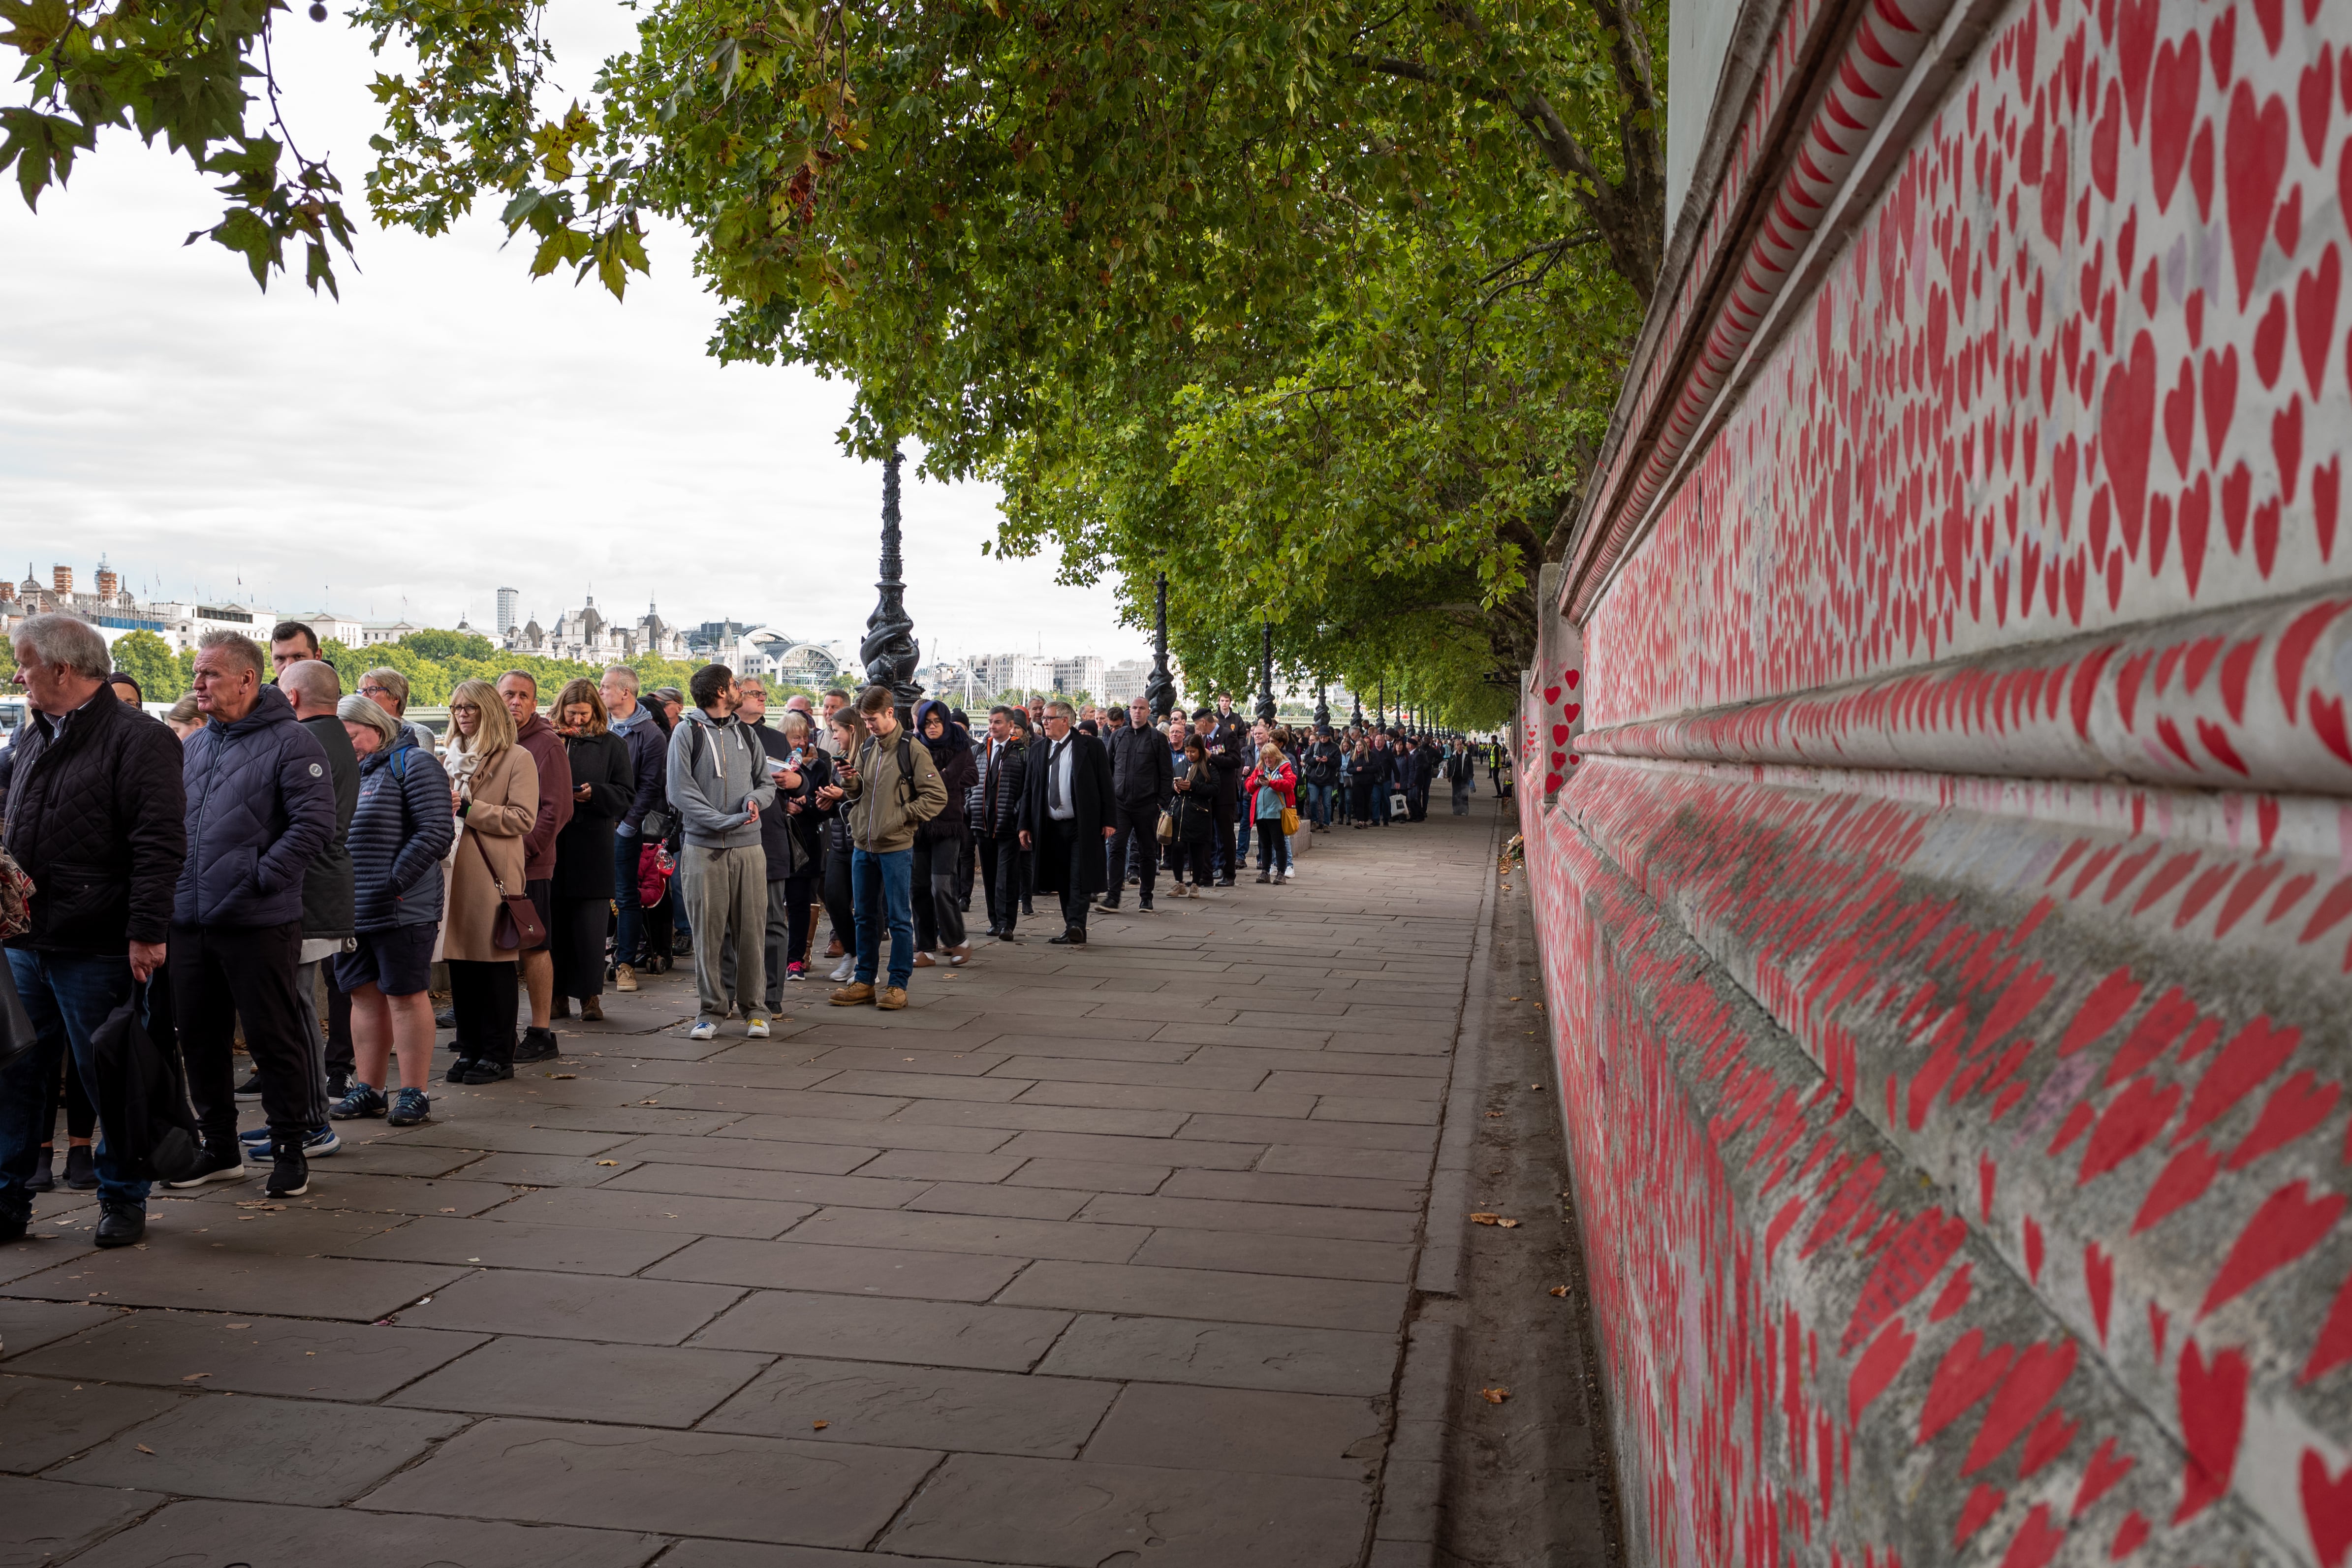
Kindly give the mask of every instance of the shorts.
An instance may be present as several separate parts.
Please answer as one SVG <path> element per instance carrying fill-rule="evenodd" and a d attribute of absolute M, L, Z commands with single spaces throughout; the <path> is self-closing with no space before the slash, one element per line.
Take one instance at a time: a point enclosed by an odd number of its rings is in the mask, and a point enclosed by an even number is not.
<path fill-rule="evenodd" d="M 551 936 L 553 926 L 551 889 L 551 878 L 527 881 L 526 892 L 537 913 L 541 929 Z M 536 945 L 521 949 L 523 952 L 549 952 L 550 941 L 544 940 Z"/>
<path fill-rule="evenodd" d="M 436 924 L 400 925 L 381 931 L 358 932 L 353 950 L 335 960 L 335 979 L 338 988 L 347 993 L 372 983 L 387 997 L 421 994 L 429 988 L 433 951 L 438 932 Z"/>

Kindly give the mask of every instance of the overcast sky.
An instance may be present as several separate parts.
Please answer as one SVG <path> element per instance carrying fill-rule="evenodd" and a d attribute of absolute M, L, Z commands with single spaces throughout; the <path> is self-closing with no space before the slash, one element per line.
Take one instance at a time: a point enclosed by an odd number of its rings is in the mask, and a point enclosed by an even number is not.
<path fill-rule="evenodd" d="M 363 226 L 338 301 L 282 278 L 261 294 L 237 256 L 184 236 L 216 222 L 220 200 L 185 162 L 111 132 L 33 216 L 5 181 L 0 216 L 0 571 L 72 564 L 83 587 L 102 552 L 141 597 L 237 598 L 273 610 L 489 626 L 497 586 L 511 584 L 542 622 L 594 591 L 601 609 L 636 615 L 651 598 L 675 625 L 724 617 L 772 622 L 809 639 L 857 638 L 873 606 L 881 469 L 848 459 L 835 443 L 849 390 L 802 370 L 719 365 L 702 353 L 715 310 L 690 276 L 688 243 L 673 230 L 653 236 L 654 273 L 618 304 L 595 285 L 527 278 L 527 238 L 506 252 L 488 216 L 434 241 Z M 904 504 L 908 606 L 927 657 L 1011 649 L 1148 658 L 1147 638 L 1118 625 L 1111 589 L 1055 586 L 1050 561 L 1003 562 L 980 554 L 997 518 L 992 487 L 908 485 Z M 298 6 L 277 23 L 287 118 L 305 153 L 330 159 L 363 223 L 371 57 L 341 18 L 310 25 Z M 585 86 L 602 52 L 625 40 L 626 12 L 600 0 L 550 14 L 569 86 Z"/>

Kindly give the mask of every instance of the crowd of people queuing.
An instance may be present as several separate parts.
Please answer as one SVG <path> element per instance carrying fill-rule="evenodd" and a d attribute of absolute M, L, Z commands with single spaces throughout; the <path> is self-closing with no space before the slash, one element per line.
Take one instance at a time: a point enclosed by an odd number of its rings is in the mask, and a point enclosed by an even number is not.
<path fill-rule="evenodd" d="M 1176 899 L 1237 882 L 1257 841 L 1256 883 L 1287 883 L 1296 836 L 1423 819 L 1439 779 L 1465 814 L 1478 762 L 1466 745 L 1379 728 L 1244 723 L 1229 697 L 1156 724 L 1146 702 L 1099 710 L 1042 699 L 992 707 L 982 723 L 936 700 L 902 710 L 887 687 L 788 698 L 772 713 L 764 682 L 710 663 L 678 689 L 645 689 L 627 666 L 542 694 L 528 672 L 461 682 L 450 696 L 446 736 L 407 718 L 409 683 L 394 668 L 370 669 L 348 693 L 309 626 L 280 623 L 267 646 L 222 629 L 200 639 L 191 691 L 158 723 L 86 622 L 44 614 L 16 628 L 13 648 L 32 715 L 0 761 L 6 858 L 0 860 L 0 928 L 27 1039 L 0 1043 L 0 1243 L 24 1235 L 34 1194 L 56 1185 L 54 1123 L 66 1110 L 68 1184 L 99 1192 L 100 1247 L 140 1241 L 154 1172 L 99 1135 L 100 1039 L 129 1014 L 181 1064 L 197 1147 L 169 1186 L 242 1181 L 265 1169 L 272 1198 L 307 1193 L 310 1162 L 340 1146 L 334 1122 L 381 1118 L 399 1127 L 428 1121 L 436 1027 L 454 1031 L 444 1082 L 488 1085 L 558 1054 L 554 1019 L 601 1019 L 605 984 L 625 994 L 691 955 L 699 1040 L 740 1017 L 748 1038 L 765 1038 L 786 992 L 830 962 L 831 1005 L 902 1008 L 914 969 L 970 963 L 972 932 L 1013 943 L 1040 895 L 1057 900 L 1055 945 L 1085 945 L 1091 909 L 1153 908 L 1161 876 Z M 450 1008 L 436 1016 L 429 993 L 436 962 L 446 964 Z M 264 1125 L 239 1135 L 238 1101 L 258 1100 Z"/>

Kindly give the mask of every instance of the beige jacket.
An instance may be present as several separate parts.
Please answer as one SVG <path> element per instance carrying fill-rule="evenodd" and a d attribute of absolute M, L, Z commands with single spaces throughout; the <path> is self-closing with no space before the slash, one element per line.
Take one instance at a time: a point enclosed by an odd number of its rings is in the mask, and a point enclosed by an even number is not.
<path fill-rule="evenodd" d="M 842 780 L 845 796 L 843 808 L 853 847 L 877 854 L 910 850 L 917 826 L 934 817 L 948 806 L 947 790 L 926 745 L 902 727 L 885 742 L 868 736 L 860 741 L 855 759 L 856 777 Z M 914 772 L 911 791 L 902 784 L 898 763 L 899 740 L 905 739 Z"/>
<path fill-rule="evenodd" d="M 519 950 L 498 948 L 493 934 L 501 900 L 493 871 L 509 894 L 525 894 L 525 838 L 536 821 L 539 791 L 538 769 L 529 752 L 512 745 L 474 768 L 468 782 L 468 805 L 451 864 L 443 947 L 444 957 L 453 961 L 513 961 Z"/>

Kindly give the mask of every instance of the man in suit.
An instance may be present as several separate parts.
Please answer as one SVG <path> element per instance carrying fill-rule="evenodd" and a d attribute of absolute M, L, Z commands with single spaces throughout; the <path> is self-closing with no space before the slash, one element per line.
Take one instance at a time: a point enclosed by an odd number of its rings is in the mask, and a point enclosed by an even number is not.
<path fill-rule="evenodd" d="M 1022 900 L 1022 863 L 1018 836 L 1022 828 L 1027 747 L 1013 720 L 1013 709 L 1001 704 L 992 709 L 981 759 L 975 830 L 989 921 L 988 934 L 1000 942 L 1013 942 Z"/>
<path fill-rule="evenodd" d="M 1195 722 L 1216 777 L 1214 823 L 1216 840 L 1216 886 L 1231 887 L 1241 855 L 1235 841 L 1240 815 L 1239 784 L 1246 770 L 1244 753 L 1246 741 L 1238 717 L 1232 713 L 1229 694 L 1217 700 L 1224 710 L 1222 717 L 1206 709 L 1196 710 Z"/>
<path fill-rule="evenodd" d="M 1139 869 L 1139 910 L 1153 910 L 1158 821 L 1161 813 L 1173 805 L 1172 754 L 1164 738 L 1150 725 L 1148 701 L 1139 697 L 1131 703 L 1126 722 L 1115 725 L 1108 741 L 1113 786 L 1115 835 L 1109 846 L 1104 909 L 1118 909 L 1132 848 Z"/>
<path fill-rule="evenodd" d="M 1100 741 L 1076 729 L 1072 705 L 1059 701 L 1048 703 L 1045 721 L 1045 739 L 1030 751 L 1022 808 L 1020 845 L 1035 852 L 1035 890 L 1060 892 L 1065 922 L 1065 932 L 1048 941 L 1060 945 L 1085 945 L 1089 898 L 1103 889 L 1106 872 L 1105 843 L 1115 832 L 1112 781 L 1108 755 Z"/>

